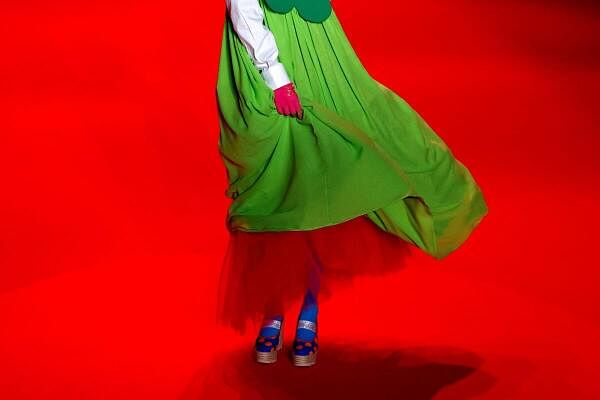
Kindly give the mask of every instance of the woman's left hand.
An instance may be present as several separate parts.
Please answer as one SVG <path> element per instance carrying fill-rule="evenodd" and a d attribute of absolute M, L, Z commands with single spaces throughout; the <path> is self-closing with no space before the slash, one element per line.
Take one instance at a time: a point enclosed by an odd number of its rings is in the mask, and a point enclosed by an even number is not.
<path fill-rule="evenodd" d="M 303 111 L 297 94 L 294 87 L 294 84 L 291 82 L 274 90 L 274 101 L 278 112 L 283 115 L 293 115 L 301 119 L 302 119 L 303 115 Z"/>

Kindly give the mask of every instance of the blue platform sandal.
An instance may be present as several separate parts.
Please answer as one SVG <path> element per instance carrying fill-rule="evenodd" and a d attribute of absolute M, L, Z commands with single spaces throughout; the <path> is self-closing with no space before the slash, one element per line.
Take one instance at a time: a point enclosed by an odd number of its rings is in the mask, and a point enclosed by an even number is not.
<path fill-rule="evenodd" d="M 282 349 L 283 343 L 282 333 L 283 331 L 283 319 L 268 319 L 263 321 L 263 324 L 255 343 L 256 361 L 259 363 L 270 364 L 277 361 L 277 352 Z M 266 336 L 259 334 L 266 329 L 277 332 L 275 334 Z"/>
<path fill-rule="evenodd" d="M 296 336 L 293 343 L 292 356 L 293 365 L 301 367 L 312 366 L 316 364 L 318 349 L 318 343 L 317 326 L 316 322 L 300 319 L 298 322 L 297 329 L 305 329 L 314 333 L 312 336 L 311 340 L 300 339 L 296 334 Z"/>

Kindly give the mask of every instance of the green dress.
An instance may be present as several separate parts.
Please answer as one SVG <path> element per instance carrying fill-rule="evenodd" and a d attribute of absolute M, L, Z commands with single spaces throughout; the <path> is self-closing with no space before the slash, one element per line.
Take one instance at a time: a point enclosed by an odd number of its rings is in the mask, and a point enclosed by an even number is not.
<path fill-rule="evenodd" d="M 370 76 L 361 63 L 346 36 L 333 10 L 323 22 L 312 22 L 302 17 L 296 7 L 284 13 L 274 11 L 259 0 L 265 15 L 265 23 L 276 39 L 280 59 L 294 83 L 304 111 L 303 119 L 278 114 L 274 104 L 272 90 L 268 87 L 227 17 L 224 26 L 217 84 L 220 131 L 218 147 L 227 171 L 228 183 L 226 195 L 232 199 L 225 221 L 229 230 L 251 232 L 311 230 L 340 223 L 364 215 L 380 228 L 409 242 L 436 258 L 444 257 L 461 245 L 488 211 L 481 191 L 467 168 L 456 159 L 443 141 L 403 99 Z"/>

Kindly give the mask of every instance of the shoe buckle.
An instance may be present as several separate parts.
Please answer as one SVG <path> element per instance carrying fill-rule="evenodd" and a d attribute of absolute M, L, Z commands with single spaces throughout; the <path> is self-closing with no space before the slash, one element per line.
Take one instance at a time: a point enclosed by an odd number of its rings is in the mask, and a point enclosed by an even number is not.
<path fill-rule="evenodd" d="M 306 320 L 299 320 L 297 326 L 297 328 L 301 328 L 309 330 L 316 333 L 317 332 L 316 327 L 316 323 L 312 321 Z"/>
<path fill-rule="evenodd" d="M 271 328 L 280 329 L 282 321 L 276 320 L 268 320 L 270 321 L 265 321 L 265 322 L 262 326 L 262 328 Z"/>

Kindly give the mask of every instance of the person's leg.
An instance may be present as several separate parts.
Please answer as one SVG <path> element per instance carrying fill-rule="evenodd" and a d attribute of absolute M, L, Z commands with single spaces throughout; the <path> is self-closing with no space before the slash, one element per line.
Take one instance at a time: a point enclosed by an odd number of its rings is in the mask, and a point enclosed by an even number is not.
<path fill-rule="evenodd" d="M 298 319 L 300 321 L 308 321 L 312 322 L 316 324 L 318 313 L 318 305 L 316 296 L 313 292 L 309 290 L 306 294 L 304 300 Z M 315 332 L 307 327 L 303 327 L 303 325 L 299 325 L 297 328 L 296 337 L 303 340 L 307 341 L 311 341 L 315 336 Z"/>
<path fill-rule="evenodd" d="M 309 321 L 316 324 L 318 315 L 318 297 L 320 286 L 320 277 L 322 266 L 314 247 L 309 239 L 307 237 L 309 248 L 311 249 L 310 258 L 307 262 L 309 263 L 308 287 L 300 312 L 298 319 L 300 321 Z M 297 328 L 296 337 L 306 341 L 310 341 L 315 337 L 315 331 L 307 328 L 312 325 L 304 323 L 304 328 L 301 323 Z"/>
<path fill-rule="evenodd" d="M 262 325 L 259 332 L 259 336 L 273 336 L 279 334 L 280 328 L 280 324 L 274 323 L 268 323 L 271 321 L 277 321 L 281 322 L 283 319 L 283 310 L 281 304 L 277 303 L 269 303 L 266 307 Z"/>
<path fill-rule="evenodd" d="M 292 357 L 294 366 L 305 367 L 315 365 L 318 350 L 317 335 L 317 325 L 318 305 L 317 298 L 319 293 L 322 265 L 314 248 L 309 240 L 309 246 L 311 251 L 307 266 L 309 267 L 308 288 L 304 297 L 304 301 L 299 314 L 296 330 L 296 336 L 293 345 L 293 352 Z"/>

